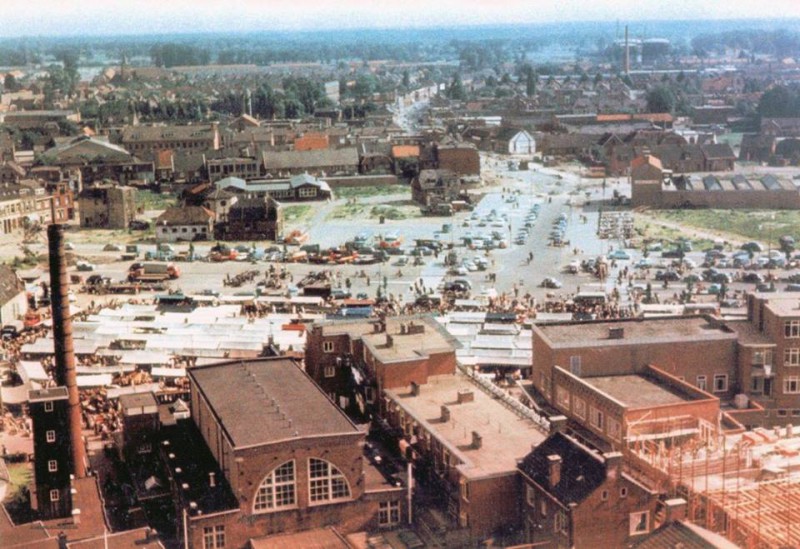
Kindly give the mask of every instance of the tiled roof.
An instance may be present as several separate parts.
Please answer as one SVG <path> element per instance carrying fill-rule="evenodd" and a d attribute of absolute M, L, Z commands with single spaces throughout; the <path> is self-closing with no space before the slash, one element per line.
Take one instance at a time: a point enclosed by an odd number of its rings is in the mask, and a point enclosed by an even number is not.
<path fill-rule="evenodd" d="M 546 490 L 561 503 L 566 506 L 572 503 L 580 503 L 606 480 L 606 468 L 604 459 L 567 435 L 560 433 L 554 433 L 527 455 L 518 466 L 521 471 Z M 549 458 L 553 455 L 561 456 L 561 468 L 559 482 L 553 487 L 549 487 Z"/>

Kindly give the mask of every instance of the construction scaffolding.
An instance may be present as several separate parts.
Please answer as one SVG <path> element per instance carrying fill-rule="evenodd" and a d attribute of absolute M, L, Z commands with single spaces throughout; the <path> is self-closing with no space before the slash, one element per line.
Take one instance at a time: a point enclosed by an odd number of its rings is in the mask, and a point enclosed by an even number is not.
<path fill-rule="evenodd" d="M 795 436 L 791 425 L 783 429 L 758 429 L 741 434 L 722 436 L 707 443 L 697 438 L 680 442 L 639 440 L 630 444 L 627 450 L 630 473 L 667 496 L 684 498 L 688 504 L 688 520 L 724 536 L 740 547 L 756 549 L 800 547 L 800 437 Z"/>

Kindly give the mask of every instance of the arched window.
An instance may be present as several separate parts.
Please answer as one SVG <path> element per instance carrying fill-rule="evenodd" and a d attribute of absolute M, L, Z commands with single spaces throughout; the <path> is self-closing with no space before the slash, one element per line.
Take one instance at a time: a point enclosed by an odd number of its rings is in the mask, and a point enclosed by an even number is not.
<path fill-rule="evenodd" d="M 327 461 L 314 458 L 309 458 L 309 499 L 311 504 L 317 504 L 344 500 L 349 499 L 351 495 L 349 485 L 346 478 L 339 469 Z"/>
<path fill-rule="evenodd" d="M 263 512 L 293 507 L 297 504 L 296 491 L 295 461 L 291 460 L 284 463 L 272 471 L 261 483 L 257 491 L 254 503 L 254 512 Z"/>

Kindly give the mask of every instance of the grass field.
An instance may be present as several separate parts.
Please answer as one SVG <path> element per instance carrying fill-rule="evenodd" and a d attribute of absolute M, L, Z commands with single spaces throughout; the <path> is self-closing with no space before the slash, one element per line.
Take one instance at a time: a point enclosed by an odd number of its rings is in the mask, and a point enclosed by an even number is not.
<path fill-rule="evenodd" d="M 693 228 L 718 234 L 723 238 L 727 237 L 740 240 L 755 240 L 778 247 L 778 239 L 783 235 L 791 235 L 796 239 L 800 238 L 800 212 L 788 210 L 665 210 L 648 212 L 644 218 L 651 217 L 656 220 L 662 220 L 672 223 L 677 223 L 689 229 Z"/>
<path fill-rule="evenodd" d="M 8 464 L 8 470 L 10 479 L 10 483 L 7 489 L 6 496 L 4 501 L 9 502 L 15 501 L 20 495 L 20 490 L 29 484 L 33 477 L 32 469 L 29 464 L 23 463 L 16 463 L 14 464 Z"/>
<path fill-rule="evenodd" d="M 302 205 L 291 205 L 283 207 L 284 217 L 287 222 L 298 223 L 305 221 L 312 216 L 313 210 L 313 206 L 304 204 Z"/>
<path fill-rule="evenodd" d="M 146 210 L 164 210 L 177 204 L 177 199 L 174 195 L 166 193 L 157 193 L 147 190 L 138 190 L 136 196 L 136 208 Z"/>
<path fill-rule="evenodd" d="M 366 197 L 381 196 L 401 194 L 408 194 L 410 198 L 411 190 L 409 185 L 383 185 L 381 186 L 349 187 L 344 187 L 336 189 L 334 193 L 335 197 L 339 199 L 359 198 Z"/>

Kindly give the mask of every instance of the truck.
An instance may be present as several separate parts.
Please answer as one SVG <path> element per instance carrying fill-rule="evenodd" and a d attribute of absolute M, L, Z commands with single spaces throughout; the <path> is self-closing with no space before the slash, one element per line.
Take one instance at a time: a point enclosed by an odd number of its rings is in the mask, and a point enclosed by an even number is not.
<path fill-rule="evenodd" d="M 180 274 L 179 268 L 172 263 L 141 263 L 137 262 L 132 264 L 129 269 L 128 276 L 128 280 L 132 282 L 162 282 L 166 280 L 175 279 L 179 278 Z"/>

